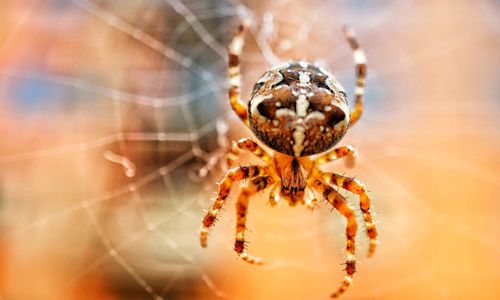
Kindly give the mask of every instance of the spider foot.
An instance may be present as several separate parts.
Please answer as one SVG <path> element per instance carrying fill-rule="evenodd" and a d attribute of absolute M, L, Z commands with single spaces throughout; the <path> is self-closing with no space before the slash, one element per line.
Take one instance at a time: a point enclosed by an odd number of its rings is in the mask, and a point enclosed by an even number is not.
<path fill-rule="evenodd" d="M 357 154 L 355 151 L 352 155 L 348 155 L 345 160 L 345 165 L 347 168 L 351 168 L 355 167 L 356 162 Z"/>
<path fill-rule="evenodd" d="M 208 229 L 206 228 L 202 228 L 200 231 L 200 243 L 201 247 L 206 248 L 207 246 L 208 233 Z"/>
<path fill-rule="evenodd" d="M 376 240 L 371 240 L 370 243 L 368 252 L 367 257 L 372 257 L 374 255 L 377 245 L 379 245 L 379 242 Z"/>
<path fill-rule="evenodd" d="M 237 253 L 239 258 L 251 264 L 261 265 L 263 264 L 263 260 L 259 257 L 255 257 L 248 254 L 246 244 L 247 243 L 243 240 L 236 239 L 234 246 L 234 249 Z"/>
<path fill-rule="evenodd" d="M 331 298 L 336 298 L 343 294 L 351 284 L 352 284 L 353 280 L 352 276 L 347 275 L 349 276 L 345 276 L 344 280 L 338 290 L 330 295 Z"/>
<path fill-rule="evenodd" d="M 248 253 L 244 252 L 240 254 L 239 255 L 239 256 L 242 260 L 247 262 L 251 264 L 259 265 L 263 265 L 264 263 L 262 258 L 258 257 L 250 256 Z"/>

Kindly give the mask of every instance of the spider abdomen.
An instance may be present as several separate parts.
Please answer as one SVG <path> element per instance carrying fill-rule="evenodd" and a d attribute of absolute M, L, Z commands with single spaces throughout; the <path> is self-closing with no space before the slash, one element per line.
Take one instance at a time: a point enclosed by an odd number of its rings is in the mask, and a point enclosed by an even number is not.
<path fill-rule="evenodd" d="M 268 71 L 262 77 L 255 85 L 248 107 L 251 128 L 259 139 L 274 150 L 288 155 L 297 157 L 315 154 L 325 151 L 334 146 L 343 136 L 347 130 L 349 123 L 349 111 L 347 99 L 343 89 L 333 76 L 320 68 L 304 62 L 291 62 Z"/>

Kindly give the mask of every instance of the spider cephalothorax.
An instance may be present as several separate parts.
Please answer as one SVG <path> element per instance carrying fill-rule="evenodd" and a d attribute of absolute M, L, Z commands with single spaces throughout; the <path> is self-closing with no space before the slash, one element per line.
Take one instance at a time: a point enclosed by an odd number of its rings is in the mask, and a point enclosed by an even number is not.
<path fill-rule="evenodd" d="M 289 155 L 285 155 L 280 153 L 276 153 L 274 164 L 276 171 L 281 178 L 280 195 L 286 199 L 290 205 L 294 205 L 298 203 L 304 203 L 304 195 L 307 185 L 307 181 L 310 176 L 313 169 L 314 163 L 313 161 L 305 157 L 301 158 L 294 157 Z"/>
<path fill-rule="evenodd" d="M 245 165 L 231 168 L 220 183 L 217 197 L 203 219 L 200 234 L 200 242 L 203 247 L 207 246 L 208 231 L 217 218 L 229 194 L 233 183 L 247 179 L 247 183 L 242 188 L 236 202 L 237 222 L 234 249 L 240 258 L 252 264 L 262 264 L 262 259 L 248 255 L 245 245 L 246 221 L 249 199 L 260 191 L 270 189 L 269 202 L 274 206 L 282 199 L 291 205 L 302 204 L 314 209 L 317 201 L 315 195 L 324 198 L 346 219 L 346 277 L 332 297 L 336 297 L 343 293 L 351 283 L 356 270 L 355 249 L 355 239 L 357 231 L 357 223 L 354 211 L 343 196 L 334 187 L 345 189 L 359 196 L 361 210 L 367 234 L 370 239 L 369 256 L 375 252 L 377 233 L 370 210 L 371 200 L 363 184 L 359 181 L 338 173 L 321 171 L 318 167 L 339 158 L 346 158 L 353 163 L 356 153 L 351 146 L 343 146 L 331 149 L 344 135 L 350 126 L 358 121 L 363 110 L 363 95 L 366 72 L 366 63 L 364 54 L 356 41 L 352 30 L 345 29 L 346 37 L 354 52 L 357 79 L 356 84 L 354 110 L 350 112 L 346 95 L 342 87 L 332 75 L 319 67 L 302 61 L 292 62 L 270 69 L 256 82 L 248 106 L 240 100 L 240 80 L 239 57 L 242 50 L 247 23 L 243 23 L 229 46 L 229 73 L 230 79 L 229 98 L 231 106 L 240 119 L 251 128 L 257 137 L 274 151 L 270 154 L 255 142 L 247 138 L 234 143 L 228 155 L 228 166 L 234 166 L 240 150 L 248 150 L 263 161 L 264 165 Z M 311 157 L 325 151 L 326 153 Z"/>
<path fill-rule="evenodd" d="M 345 92 L 333 75 L 317 67 L 306 62 L 290 62 L 267 71 L 255 84 L 248 106 L 250 126 L 259 139 L 274 150 L 296 157 L 311 155 L 326 151 L 335 145 L 343 136 L 347 130 L 349 123 L 349 109 Z"/>

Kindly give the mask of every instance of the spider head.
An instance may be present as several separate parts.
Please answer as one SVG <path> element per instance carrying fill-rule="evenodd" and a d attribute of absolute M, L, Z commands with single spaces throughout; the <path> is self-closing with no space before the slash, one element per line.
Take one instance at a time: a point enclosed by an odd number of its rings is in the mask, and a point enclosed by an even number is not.
<path fill-rule="evenodd" d="M 287 186 L 282 185 L 280 194 L 283 198 L 288 199 L 288 202 L 293 205 L 300 202 L 304 197 L 305 187 L 301 187 Z"/>
<path fill-rule="evenodd" d="M 291 156 L 298 157 L 316 154 L 327 150 L 335 145 L 345 134 L 349 126 L 349 117 L 350 113 L 346 96 L 342 87 L 332 75 L 318 67 L 304 62 L 292 62 L 272 69 L 265 73 L 255 84 L 248 109 L 251 128 L 259 139 L 274 150 Z"/>
<path fill-rule="evenodd" d="M 314 166 L 314 162 L 306 157 L 298 158 L 283 154 L 277 153 L 275 157 L 276 168 L 281 178 L 281 190 L 280 195 L 289 201 L 289 203 L 293 205 L 303 200 L 305 191 L 307 184 L 307 180 L 309 177 Z"/>

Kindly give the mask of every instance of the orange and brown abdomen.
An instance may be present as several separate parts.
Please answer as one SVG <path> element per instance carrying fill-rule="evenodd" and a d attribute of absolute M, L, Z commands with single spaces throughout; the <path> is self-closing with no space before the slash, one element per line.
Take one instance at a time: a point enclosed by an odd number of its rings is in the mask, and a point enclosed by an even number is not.
<path fill-rule="evenodd" d="M 349 110 L 345 93 L 334 77 L 322 69 L 304 62 L 292 62 L 269 71 L 256 83 L 248 108 L 251 128 L 258 138 L 267 145 L 277 151 L 288 155 L 297 157 L 315 154 L 325 151 L 334 146 L 344 136 L 349 124 Z"/>

